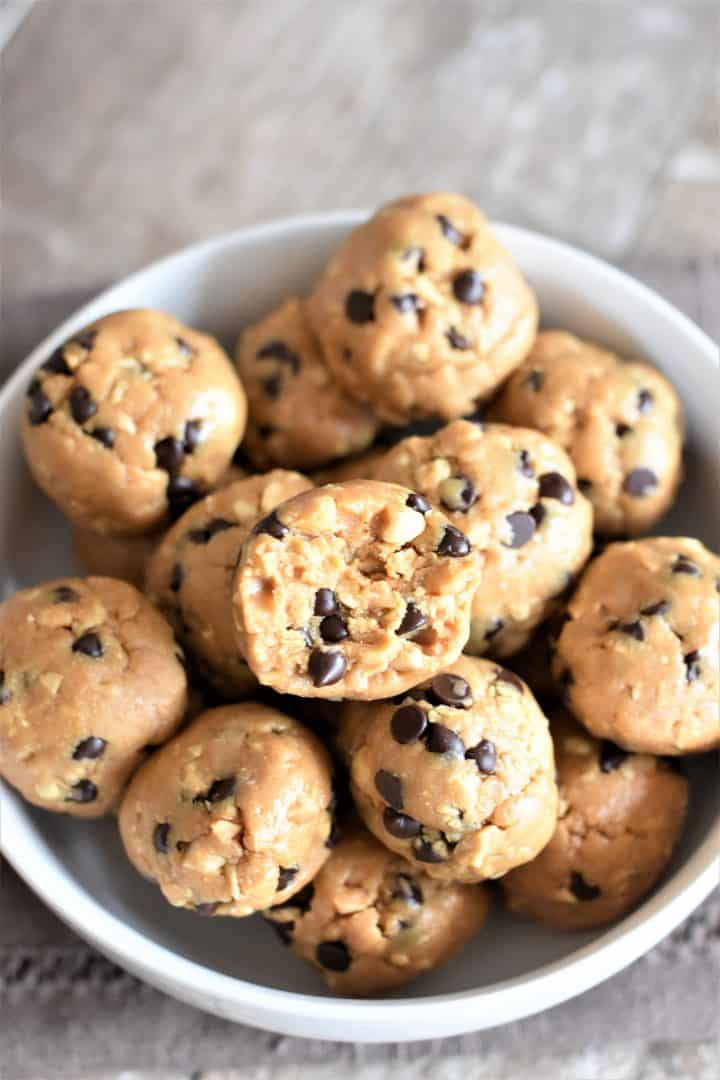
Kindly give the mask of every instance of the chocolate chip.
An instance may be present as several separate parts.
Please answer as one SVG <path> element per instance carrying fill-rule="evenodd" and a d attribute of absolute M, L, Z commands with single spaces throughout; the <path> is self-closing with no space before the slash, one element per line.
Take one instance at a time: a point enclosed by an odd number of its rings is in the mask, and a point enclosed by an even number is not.
<path fill-rule="evenodd" d="M 315 953 L 317 961 L 322 967 L 335 972 L 344 972 L 348 970 L 351 964 L 351 957 L 349 949 L 343 941 L 324 941 L 318 944 Z"/>
<path fill-rule="evenodd" d="M 678 554 L 673 565 L 672 570 L 674 574 L 682 573 L 690 576 L 701 577 L 701 572 L 698 566 L 684 554 Z"/>
<path fill-rule="evenodd" d="M 485 288 L 481 275 L 473 269 L 468 269 L 457 274 L 453 280 L 453 293 L 457 300 L 468 305 L 476 305 L 481 303 L 483 299 Z"/>
<path fill-rule="evenodd" d="M 469 350 L 472 346 L 471 340 L 458 331 L 455 327 L 450 327 L 446 334 L 448 340 L 453 349 L 460 350 Z"/>
<path fill-rule="evenodd" d="M 272 340 L 261 347 L 256 353 L 256 359 L 260 360 L 267 359 L 273 359 L 286 364 L 290 367 L 294 374 L 298 373 L 300 369 L 300 359 L 296 353 L 284 342 L 279 340 Z"/>
<path fill-rule="evenodd" d="M 479 771 L 489 776 L 495 772 L 497 761 L 497 756 L 494 744 L 489 739 L 482 739 L 479 743 L 469 749 L 465 753 L 465 758 L 469 760 L 474 760 Z"/>
<path fill-rule="evenodd" d="M 441 501 L 445 508 L 451 511 L 466 513 L 474 504 L 478 498 L 477 488 L 469 477 L 462 475 L 448 478 L 440 484 Z"/>
<path fill-rule="evenodd" d="M 194 913 L 202 917 L 212 917 L 216 912 L 219 906 L 219 902 L 210 902 L 206 903 L 203 903 L 196 905 L 192 909 Z"/>
<path fill-rule="evenodd" d="M 654 398 L 652 392 L 647 389 L 642 389 L 638 392 L 637 399 L 637 406 L 638 412 L 642 414 L 648 411 L 653 406 Z"/>
<path fill-rule="evenodd" d="M 10 700 L 12 695 L 5 683 L 5 674 L 4 670 L 0 670 L 0 706 L 7 704 Z"/>
<path fill-rule="evenodd" d="M 267 516 L 259 521 L 252 530 L 255 535 L 268 534 L 274 538 L 280 540 L 284 539 L 289 534 L 289 528 L 281 522 L 277 515 L 276 510 Z"/>
<path fill-rule="evenodd" d="M 52 404 L 38 382 L 32 382 L 28 390 L 28 398 L 29 402 L 28 417 L 29 423 L 34 426 L 38 426 L 46 422 L 53 411 Z"/>
<path fill-rule="evenodd" d="M 610 740 L 603 740 L 601 743 L 599 757 L 599 764 L 600 768 L 603 773 L 609 773 L 618 769 L 623 762 L 628 757 L 628 753 Z"/>
<path fill-rule="evenodd" d="M 98 427 L 89 432 L 88 434 L 106 448 L 113 449 L 115 442 L 115 434 L 112 428 L 108 427 Z"/>
<path fill-rule="evenodd" d="M 334 643 L 340 642 L 349 636 L 349 632 L 345 622 L 338 614 L 332 614 L 323 618 L 319 626 L 319 631 L 321 636 L 324 641 Z"/>
<path fill-rule="evenodd" d="M 168 839 L 170 830 L 170 826 L 167 822 L 156 825 L 153 834 L 153 844 L 156 851 L 160 854 L 167 854 L 168 850 Z"/>
<path fill-rule="evenodd" d="M 260 384 L 266 396 L 272 400 L 276 400 L 280 395 L 282 384 L 282 377 L 278 374 L 274 374 L 260 379 Z"/>
<path fill-rule="evenodd" d="M 544 381 L 544 373 L 538 369 L 533 369 L 529 374 L 524 381 L 524 385 L 530 388 L 532 391 L 537 392 L 541 389 Z"/>
<path fill-rule="evenodd" d="M 391 302 L 396 309 L 402 313 L 409 313 L 418 311 L 423 306 L 418 295 L 411 293 L 390 296 Z"/>
<path fill-rule="evenodd" d="M 409 744 L 417 741 L 423 734 L 427 725 L 427 719 L 425 711 L 416 705 L 407 705 L 395 710 L 391 720 L 391 733 L 396 742 L 403 744 Z"/>
<path fill-rule="evenodd" d="M 471 550 L 471 545 L 467 537 L 458 529 L 451 525 L 447 525 L 443 535 L 437 548 L 437 553 L 444 556 L 455 557 L 463 557 L 468 555 Z"/>
<path fill-rule="evenodd" d="M 643 627 L 639 620 L 635 620 L 627 623 L 618 624 L 616 628 L 619 632 L 631 637 L 640 642 L 644 641 L 645 636 Z"/>
<path fill-rule="evenodd" d="M 192 530 L 188 533 L 188 539 L 197 544 L 206 544 L 216 535 L 220 533 L 231 529 L 235 527 L 235 523 L 222 518 L 214 518 L 204 528 Z"/>
<path fill-rule="evenodd" d="M 337 611 L 337 599 L 334 591 L 328 588 L 321 588 L 315 593 L 314 611 L 313 613 L 318 616 L 325 616 L 333 614 Z"/>
<path fill-rule="evenodd" d="M 174 564 L 169 587 L 172 592 L 178 592 L 182 585 L 184 574 L 183 567 L 179 564 Z"/>
<path fill-rule="evenodd" d="M 700 654 L 698 650 L 693 650 L 684 656 L 684 661 L 686 668 L 686 676 L 687 682 L 693 682 L 700 678 L 701 673 Z"/>
<path fill-rule="evenodd" d="M 577 482 L 578 489 L 584 494 L 587 494 L 592 488 L 592 481 L 586 478 L 582 477 L 578 477 Z"/>
<path fill-rule="evenodd" d="M 540 527 L 546 516 L 546 511 L 544 507 L 540 502 L 530 508 L 529 512 L 535 523 L 536 527 Z"/>
<path fill-rule="evenodd" d="M 436 851 L 432 844 L 424 839 L 419 839 L 413 844 L 412 851 L 414 858 L 419 861 L 427 863 L 440 863 L 446 861 L 447 856 L 440 852 Z"/>
<path fill-rule="evenodd" d="M 184 445 L 179 439 L 169 436 L 157 442 L 154 447 L 157 467 L 162 469 L 172 475 L 178 472 L 183 463 L 185 455 Z"/>
<path fill-rule="evenodd" d="M 539 491 L 540 497 L 553 499 L 559 501 L 565 505 L 572 505 L 575 499 L 572 487 L 568 481 L 560 474 L 556 472 L 549 472 L 540 476 L 539 485 Z"/>
<path fill-rule="evenodd" d="M 293 921 L 288 921 L 278 922 L 268 918 L 267 921 L 270 926 L 284 945 L 290 945 L 293 939 L 293 934 L 295 925 Z"/>
<path fill-rule="evenodd" d="M 96 785 L 87 779 L 83 779 L 72 785 L 70 792 L 65 798 L 65 802 L 87 803 L 95 801 L 97 797 L 98 791 Z"/>
<path fill-rule="evenodd" d="M 403 809 L 403 800 L 402 781 L 400 777 L 386 770 L 382 769 L 376 772 L 374 779 L 375 788 L 382 798 L 394 809 L 400 811 Z"/>
<path fill-rule="evenodd" d="M 383 823 L 385 830 L 398 839 L 410 839 L 419 835 L 421 826 L 417 820 L 410 816 L 399 812 L 388 806 L 383 810 Z"/>
<path fill-rule="evenodd" d="M 93 632 L 88 632 L 76 640 L 72 646 L 72 651 L 88 657 L 96 659 L 102 657 L 104 652 L 101 640 L 97 634 Z"/>
<path fill-rule="evenodd" d="M 203 425 L 202 420 L 191 420 L 186 423 L 184 433 L 183 444 L 183 448 L 186 454 L 192 454 L 197 448 L 201 441 L 200 437 Z"/>
<path fill-rule="evenodd" d="M 462 248 L 469 246 L 467 240 L 443 213 L 436 216 L 444 236 L 452 243 Z"/>
<path fill-rule="evenodd" d="M 428 625 L 429 621 L 428 617 L 412 602 L 408 602 L 404 616 L 395 634 L 399 636 L 410 635 L 424 628 Z"/>
<path fill-rule="evenodd" d="M 418 493 L 412 492 L 406 500 L 406 505 L 412 509 L 424 515 L 431 511 L 431 505 L 423 496 Z"/>
<path fill-rule="evenodd" d="M 93 760 L 102 756 L 105 750 L 107 743 L 105 739 L 92 735 L 77 743 L 71 757 L 75 760 L 89 759 Z"/>
<path fill-rule="evenodd" d="M 374 294 L 359 290 L 353 290 L 347 295 L 345 306 L 345 312 L 348 319 L 352 322 L 358 324 L 362 324 L 373 322 L 375 318 L 374 309 L 375 298 Z"/>
<path fill-rule="evenodd" d="M 81 598 L 76 590 L 68 586 L 59 586 L 53 590 L 54 603 L 70 603 L 78 601 Z"/>
<path fill-rule="evenodd" d="M 633 430 L 631 426 L 623 422 L 616 423 L 615 429 L 616 435 L 621 438 L 628 434 Z"/>
<path fill-rule="evenodd" d="M 511 531 L 511 538 L 510 542 L 504 545 L 511 548 L 518 548 L 524 546 L 532 537 L 536 529 L 536 523 L 534 518 L 531 513 L 517 511 L 507 516 L 506 520 L 510 527 Z"/>
<path fill-rule="evenodd" d="M 299 869 L 297 865 L 286 868 L 281 866 L 279 869 L 276 891 L 283 891 L 292 883 L 297 875 Z"/>
<path fill-rule="evenodd" d="M 97 413 L 97 405 L 93 400 L 89 392 L 84 386 L 79 385 L 74 387 L 70 395 L 69 401 L 71 414 L 76 423 L 80 425 L 84 423 Z"/>
<path fill-rule="evenodd" d="M 521 449 L 518 454 L 519 460 L 518 468 L 522 475 L 531 478 L 535 475 L 529 452 L 527 449 Z"/>
<path fill-rule="evenodd" d="M 175 340 L 179 353 L 186 357 L 192 355 L 193 350 L 189 343 L 184 338 L 177 336 Z"/>
<path fill-rule="evenodd" d="M 581 901 L 591 901 L 596 899 L 600 896 L 602 892 L 600 888 L 587 882 L 579 872 L 573 872 L 570 881 L 570 890 L 577 899 Z"/>
<path fill-rule="evenodd" d="M 64 357 L 64 345 L 55 350 L 45 362 L 41 365 L 41 369 L 49 373 L 70 376 L 72 372 Z"/>
<path fill-rule="evenodd" d="M 470 708 L 474 702 L 471 687 L 464 678 L 450 673 L 440 673 L 431 679 L 430 689 L 436 703 L 455 708 Z"/>
<path fill-rule="evenodd" d="M 211 803 L 215 803 L 223 801 L 234 796 L 237 782 L 235 776 L 230 776 L 213 781 L 205 796 L 198 796 L 192 801 L 206 801 Z"/>
<path fill-rule="evenodd" d="M 622 487 L 624 492 L 635 497 L 641 497 L 650 493 L 653 489 L 657 487 L 658 479 L 655 473 L 651 470 L 647 468 L 642 467 L 633 470 L 625 476 Z"/>
<path fill-rule="evenodd" d="M 427 726 L 425 737 L 426 746 L 429 752 L 450 757 L 464 757 L 465 747 L 461 738 L 453 731 L 444 725 L 430 722 Z"/>
<path fill-rule="evenodd" d="M 489 642 L 495 638 L 503 629 L 505 625 L 503 619 L 495 619 L 487 628 L 484 634 L 484 640 Z"/>
<path fill-rule="evenodd" d="M 521 679 L 514 672 L 502 667 L 495 667 L 495 673 L 496 681 L 501 681 L 506 683 L 522 694 L 524 691 L 524 685 Z"/>
<path fill-rule="evenodd" d="M 671 602 L 668 600 L 661 600 L 642 609 L 641 608 L 640 614 L 646 616 L 652 616 L 665 614 L 671 608 Z"/>
<path fill-rule="evenodd" d="M 323 651 L 316 648 L 311 652 L 308 664 L 308 672 L 315 687 L 322 687 L 336 683 L 342 679 L 347 669 L 347 663 L 343 654 L 338 651 Z"/>
<path fill-rule="evenodd" d="M 201 493 L 194 481 L 186 477 L 174 476 L 168 480 L 167 490 L 168 508 L 171 519 L 176 520 L 180 517 L 201 497 Z"/>
<path fill-rule="evenodd" d="M 400 900 L 409 905 L 414 906 L 418 906 L 423 903 L 424 898 L 421 887 L 415 881 L 405 874 L 399 874 L 396 879 L 396 884 L 390 896 L 394 899 Z"/>

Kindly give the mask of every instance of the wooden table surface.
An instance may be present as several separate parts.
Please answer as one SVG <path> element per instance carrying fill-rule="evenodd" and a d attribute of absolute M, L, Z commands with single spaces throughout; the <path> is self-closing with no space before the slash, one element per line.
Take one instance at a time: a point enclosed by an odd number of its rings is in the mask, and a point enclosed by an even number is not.
<path fill-rule="evenodd" d="M 437 188 L 459 189 L 476 199 L 492 217 L 541 229 L 628 267 L 716 335 L 720 332 L 720 150 L 717 139 L 718 5 L 704 0 L 639 0 L 635 3 L 555 0 L 370 0 L 353 5 L 324 0 L 40 0 L 0 0 L 2 127 L 2 381 L 40 337 L 93 292 L 162 254 L 209 235 L 281 214 L 380 203 L 401 193 Z M 0 893 L 0 1072 L 4 1079 L 119 1075 L 253 1080 L 348 1076 L 348 1080 L 552 1077 L 556 1080 L 705 1080 L 720 1069 L 716 1037 L 720 934 L 720 904 L 712 900 L 665 944 L 606 984 L 552 1011 L 497 1031 L 439 1042 L 369 1048 L 308 1043 L 238 1028 L 180 1005 L 122 975 L 77 940 L 4 868 Z"/>

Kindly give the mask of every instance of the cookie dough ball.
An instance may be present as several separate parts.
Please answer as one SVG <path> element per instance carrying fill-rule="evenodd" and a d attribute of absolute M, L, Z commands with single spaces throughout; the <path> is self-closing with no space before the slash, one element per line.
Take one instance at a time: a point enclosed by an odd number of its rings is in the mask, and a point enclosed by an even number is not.
<path fill-rule="evenodd" d="M 274 709 L 253 702 L 207 711 L 152 757 L 134 777 L 122 802 L 119 819 L 120 831 L 127 855 L 140 873 L 156 882 L 171 905 L 194 910 L 199 914 L 243 916 L 289 898 L 312 879 L 328 856 L 332 821 L 331 766 L 321 742 L 299 723 Z"/>
<path fill-rule="evenodd" d="M 165 313 L 148 310 L 120 311 L 101 318 L 54 352 L 38 370 L 29 388 L 23 424 L 24 449 L 36 482 L 71 520 L 83 528 L 107 534 L 130 535 L 149 531 L 169 516 L 176 516 L 204 491 L 209 490 L 223 474 L 245 429 L 246 397 L 228 358 L 214 339 L 188 327 Z"/>
<path fill-rule="evenodd" d="M 552 670 L 569 708 L 593 735 L 613 740 L 626 749 L 657 754 L 686 754 L 720 747 L 719 683 L 718 676 L 720 558 L 706 549 L 699 540 L 677 537 L 662 537 L 609 545 L 590 565 L 567 608 L 566 619 L 555 645 Z"/>
<path fill-rule="evenodd" d="M 358 480 L 311 490 L 289 500 L 256 525 L 243 550 L 234 584 L 234 612 L 240 648 L 260 682 L 299 697 L 324 697 L 372 700 L 401 692 L 456 658 L 467 639 L 471 600 L 479 578 L 479 561 L 467 538 L 417 494 L 393 484 Z"/>
<path fill-rule="evenodd" d="M 143 590 L 147 562 L 159 544 L 163 536 L 163 530 L 155 530 L 149 533 L 126 537 L 109 536 L 76 526 L 72 530 L 72 548 L 75 559 L 87 574 L 110 577 L 127 582 Z"/>
<path fill-rule="evenodd" d="M 538 312 L 536 298 L 504 248 L 498 242 L 484 215 L 468 200 L 456 194 L 438 193 L 401 199 L 381 209 L 372 219 L 352 232 L 328 264 L 306 305 L 310 322 L 322 346 L 325 359 L 340 385 L 360 401 L 367 401 L 382 418 L 394 424 L 426 415 L 452 419 L 472 412 L 526 356 L 536 335 Z"/>
<path fill-rule="evenodd" d="M 167 740 L 184 717 L 187 700 L 186 677 L 179 652 L 167 622 L 135 588 L 124 582 L 98 577 L 83 579 L 65 578 L 19 592 L 0 606 L 0 774 L 30 802 L 46 809 L 86 818 L 103 816 L 115 807 L 126 781 L 150 748 Z"/>
<path fill-rule="evenodd" d="M 650 530 L 672 503 L 680 480 L 683 425 L 680 403 L 672 387 L 658 371 L 642 362 L 623 362 L 614 354 L 562 331 L 541 331 L 529 356 L 510 378 L 491 413 L 494 418 L 512 424 L 538 428 L 569 452 L 575 466 L 580 486 L 593 503 L 596 531 L 609 535 L 636 534 Z"/>
<path fill-rule="evenodd" d="M 577 489 L 574 467 L 565 452 L 537 431 L 494 424 L 484 425 L 458 419 L 431 436 L 406 439 L 388 452 L 381 464 L 383 478 L 416 490 L 461 529 L 484 557 L 482 579 L 474 596 L 470 637 L 465 650 L 478 655 L 487 652 L 499 657 L 506 657 L 521 649 L 538 623 L 547 617 L 589 556 L 592 544 L 592 507 Z"/>
<path fill-rule="evenodd" d="M 248 395 L 250 413 L 244 448 L 259 470 L 275 466 L 306 469 L 316 468 L 332 460 L 362 451 L 373 441 L 379 424 L 372 411 L 346 394 L 335 381 L 321 357 L 319 347 L 309 327 L 301 301 L 295 298 L 288 300 L 259 323 L 246 330 L 238 344 L 236 355 L 237 367 Z"/>
<path fill-rule="evenodd" d="M 557 805 L 552 744 L 546 719 L 526 685 L 516 675 L 486 660 L 464 657 L 401 699 L 365 707 L 368 715 L 364 731 L 351 741 L 351 775 L 354 798 L 364 821 L 381 842 L 438 879 L 470 883 L 497 877 L 535 857 L 550 839 L 555 825 Z"/>
<path fill-rule="evenodd" d="M 266 474 L 249 477 L 216 491 L 191 507 L 170 529 L 149 563 L 147 571 L 147 593 L 168 618 L 199 671 L 220 693 L 229 698 L 251 694 L 257 687 L 257 682 L 239 651 L 234 631 L 231 601 L 232 580 L 241 547 L 256 522 L 271 512 L 280 503 L 313 485 L 299 473 L 276 470 Z"/>
<path fill-rule="evenodd" d="M 667 867 L 684 822 L 688 797 L 688 782 L 663 759 L 643 754 L 628 754 L 613 743 L 596 741 L 564 714 L 552 722 L 560 798 L 558 822 L 551 841 L 534 861 L 512 871 L 502 881 L 509 910 L 562 930 L 577 931 L 606 925 L 632 909 L 650 890 Z"/>
<path fill-rule="evenodd" d="M 487 891 L 484 887 L 439 883 L 381 845 L 363 829 L 357 827 L 340 841 L 312 883 L 282 906 L 272 908 L 265 913 L 282 939 L 303 959 L 317 968 L 330 988 L 340 995 L 363 997 L 390 991 L 447 962 L 471 940 L 485 922 L 489 907 Z"/>

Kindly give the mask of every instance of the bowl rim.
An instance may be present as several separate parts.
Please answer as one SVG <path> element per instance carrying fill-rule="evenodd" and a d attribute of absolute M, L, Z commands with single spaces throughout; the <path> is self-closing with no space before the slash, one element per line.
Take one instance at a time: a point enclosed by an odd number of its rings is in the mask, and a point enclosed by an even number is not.
<path fill-rule="evenodd" d="M 294 1020 L 315 1021 L 330 1029 L 335 1022 L 350 1021 L 373 1031 L 372 1041 L 416 1039 L 411 1030 L 396 1031 L 396 1023 L 411 1024 L 426 1038 L 494 1026 L 538 1012 L 573 997 L 625 968 L 679 924 L 715 887 L 720 876 L 720 819 L 689 859 L 638 908 L 590 942 L 561 959 L 485 987 L 423 997 L 365 1000 L 323 996 L 267 987 L 214 970 L 146 937 L 108 910 L 68 874 L 58 856 L 24 862 L 33 844 L 33 828 L 19 797 L 0 781 L 0 850 L 24 881 L 60 919 L 97 949 L 145 981 L 192 1004 L 237 1019 L 273 1030 L 292 1030 L 278 1023 L 278 1016 L 290 1014 Z M 113 309 L 113 294 L 144 277 L 181 269 L 182 262 L 220 256 L 225 249 L 266 241 L 300 231 L 353 226 L 368 217 L 368 211 L 352 209 L 285 217 L 230 231 L 182 248 L 137 270 L 86 302 L 40 342 L 0 389 L 0 417 L 44 356 L 89 320 L 98 317 L 98 308 Z M 644 306 L 649 316 L 670 323 L 709 364 L 718 364 L 714 342 L 690 319 L 647 286 L 595 256 L 536 231 L 500 223 L 492 223 L 501 239 L 541 246 L 612 289 L 621 291 Z M 441 1013 L 454 1004 L 460 1006 L 454 1020 L 438 1020 Z M 331 1030 L 330 1038 L 358 1039 L 358 1033 Z M 244 1012 L 242 1017 L 228 1013 L 226 1003 Z"/>

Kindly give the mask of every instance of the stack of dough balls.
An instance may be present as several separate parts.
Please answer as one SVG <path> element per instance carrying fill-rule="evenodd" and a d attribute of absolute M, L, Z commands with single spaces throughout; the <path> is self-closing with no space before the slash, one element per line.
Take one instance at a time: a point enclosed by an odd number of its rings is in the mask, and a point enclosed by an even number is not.
<path fill-rule="evenodd" d="M 287 297 L 239 335 L 234 364 L 215 339 L 159 311 L 112 312 L 82 329 L 45 359 L 28 388 L 21 433 L 32 476 L 68 519 L 74 553 L 86 573 L 19 590 L 0 606 L 0 773 L 25 799 L 46 810 L 87 818 L 114 814 L 131 864 L 177 909 L 226 920 L 227 951 L 237 950 L 233 920 L 260 913 L 268 950 L 276 947 L 270 930 L 339 995 L 385 994 L 451 960 L 483 932 L 496 879 L 509 913 L 566 931 L 593 930 L 625 915 L 663 878 L 681 834 L 690 790 L 678 758 L 718 748 L 718 557 L 693 538 L 647 536 L 674 501 L 681 479 L 683 415 L 671 384 L 643 358 L 623 358 L 560 329 L 539 331 L 537 298 L 479 210 L 461 195 L 438 193 L 395 200 L 349 234 L 305 296 Z"/>

